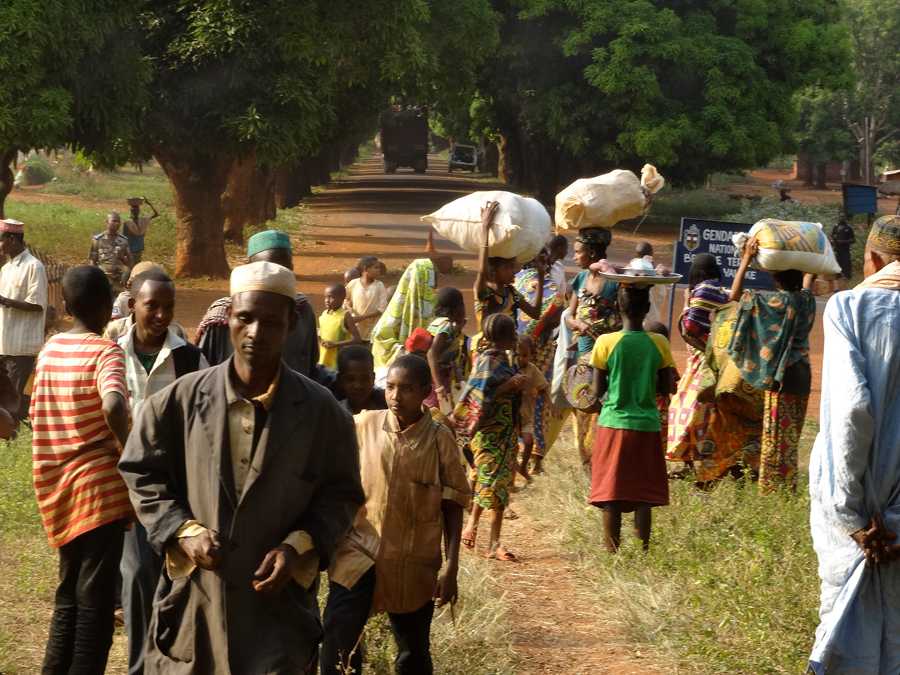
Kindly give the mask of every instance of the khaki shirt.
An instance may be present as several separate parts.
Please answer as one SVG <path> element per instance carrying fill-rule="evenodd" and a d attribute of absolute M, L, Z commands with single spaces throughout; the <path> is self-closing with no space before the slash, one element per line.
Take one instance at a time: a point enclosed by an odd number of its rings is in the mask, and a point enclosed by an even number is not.
<path fill-rule="evenodd" d="M 114 243 L 110 241 L 106 231 L 92 237 L 91 247 L 88 258 L 97 264 L 107 275 L 119 278 L 124 271 L 125 267 L 115 254 L 115 246 L 120 247 L 126 261 L 131 264 L 131 255 L 127 239 L 121 234 L 117 234 Z"/>
<path fill-rule="evenodd" d="M 466 507 L 471 496 L 465 472 L 460 462 L 458 448 L 451 431 L 432 419 L 427 407 L 421 420 L 402 432 L 396 418 L 389 410 L 364 411 L 354 417 L 360 452 L 360 471 L 367 502 L 360 509 L 348 534 L 339 546 L 329 570 L 330 580 L 350 589 L 374 563 L 377 570 L 373 612 L 408 613 L 419 609 L 432 598 L 442 563 L 441 541 L 443 534 L 441 502 L 445 498 Z"/>

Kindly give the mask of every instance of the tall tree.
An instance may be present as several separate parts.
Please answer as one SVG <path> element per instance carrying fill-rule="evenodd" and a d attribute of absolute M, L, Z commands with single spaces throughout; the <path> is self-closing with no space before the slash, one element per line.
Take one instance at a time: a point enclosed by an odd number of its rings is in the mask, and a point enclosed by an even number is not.
<path fill-rule="evenodd" d="M 851 160 L 857 157 L 857 143 L 853 135 L 844 122 L 849 91 L 833 91 L 815 87 L 810 87 L 797 94 L 795 99 L 800 117 L 797 138 L 799 150 L 806 156 L 811 172 L 814 167 L 821 167 L 818 177 L 811 174 L 804 177 L 807 184 L 811 184 L 815 181 L 818 187 L 824 188 L 824 164 L 829 163 L 838 163 Z"/>
<path fill-rule="evenodd" d="M 900 41 L 900 4 L 894 0 L 848 0 L 846 7 L 846 19 L 850 30 L 853 65 L 859 83 L 848 99 L 844 118 L 858 140 L 861 164 L 865 175 L 865 149 L 868 141 L 869 159 L 887 143 L 900 140 Z M 870 165 L 869 176 L 874 179 L 874 171 Z"/>
<path fill-rule="evenodd" d="M 229 272 L 224 252 L 222 195 L 235 160 L 254 158 L 261 166 L 275 166 L 303 155 L 316 156 L 334 134 L 343 101 L 359 102 L 380 94 L 385 84 L 418 64 L 418 30 L 428 13 L 423 0 L 329 2 L 324 0 L 205 0 L 189 3 L 178 0 L 147 0 L 142 21 L 146 31 L 142 45 L 154 66 L 144 130 L 138 139 L 138 149 L 157 158 L 172 184 L 178 221 L 176 275 L 226 277 Z"/>
<path fill-rule="evenodd" d="M 697 184 L 711 173 L 763 165 L 791 142 L 798 119 L 791 95 L 800 88 L 815 84 L 830 86 L 847 71 L 848 53 L 838 0 L 770 0 L 763 2 L 724 0 L 495 0 L 494 5 L 504 17 L 500 50 L 483 73 L 481 90 L 493 102 L 501 143 L 501 169 L 509 177 L 538 191 L 544 200 L 551 200 L 560 183 L 573 177 L 618 166 L 637 168 L 645 161 L 653 162 L 676 184 Z"/>
<path fill-rule="evenodd" d="M 128 138 L 144 101 L 142 86 L 146 78 L 146 69 L 140 58 L 135 29 L 141 0 L 7 0 L 0 4 L 0 216 L 14 181 L 10 166 L 17 152 L 70 145 L 90 153 L 102 149 L 110 156 L 116 155 L 120 138 Z"/>

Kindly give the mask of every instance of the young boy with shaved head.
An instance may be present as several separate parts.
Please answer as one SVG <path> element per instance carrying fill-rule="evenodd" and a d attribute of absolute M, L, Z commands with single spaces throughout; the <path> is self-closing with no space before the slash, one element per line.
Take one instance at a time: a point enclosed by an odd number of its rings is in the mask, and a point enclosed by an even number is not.
<path fill-rule="evenodd" d="M 431 675 L 433 667 L 430 651 L 430 628 L 435 607 L 456 602 L 459 549 L 464 507 L 469 503 L 470 492 L 454 435 L 433 417 L 424 402 L 432 388 L 431 371 L 425 359 L 407 353 L 396 358 L 388 369 L 385 394 L 388 410 L 365 410 L 355 416 L 362 481 L 366 496 L 365 506 L 357 513 L 350 530 L 340 544 L 329 571 L 329 594 L 323 617 L 325 634 L 322 650 L 322 673 L 362 672 L 360 636 L 371 613 L 387 612 L 399 652 L 395 660 L 397 675 Z M 442 569 L 441 539 L 447 564 Z"/>

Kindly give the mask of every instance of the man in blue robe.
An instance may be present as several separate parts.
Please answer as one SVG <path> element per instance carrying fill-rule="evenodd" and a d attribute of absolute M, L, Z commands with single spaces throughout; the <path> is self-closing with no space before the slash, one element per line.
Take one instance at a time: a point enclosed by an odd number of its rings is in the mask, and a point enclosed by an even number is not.
<path fill-rule="evenodd" d="M 828 302 L 823 319 L 825 338 L 820 429 L 810 461 L 811 527 L 822 582 L 821 591 L 820 622 L 810 660 L 810 670 L 818 675 L 895 675 L 900 672 L 900 561 L 900 477 L 900 240 L 900 216 L 888 216 L 875 222 L 867 242 L 864 264 L 865 281 L 852 291 L 839 293 Z"/>

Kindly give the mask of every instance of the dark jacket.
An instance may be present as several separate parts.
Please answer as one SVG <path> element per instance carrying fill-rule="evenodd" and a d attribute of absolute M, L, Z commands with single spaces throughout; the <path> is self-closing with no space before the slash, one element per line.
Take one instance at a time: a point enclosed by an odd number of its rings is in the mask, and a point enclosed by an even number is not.
<path fill-rule="evenodd" d="M 295 529 L 310 533 L 320 558 L 320 569 L 327 567 L 341 537 L 345 534 L 364 499 L 359 476 L 357 443 L 353 421 L 327 390 L 283 365 L 279 383 L 239 502 L 235 495 L 229 445 L 225 385 L 232 359 L 218 366 L 186 376 L 147 400 L 118 465 L 129 488 L 131 500 L 154 550 L 162 555 L 177 529 L 191 518 L 218 532 L 222 544 L 223 564 L 215 571 L 196 569 L 189 578 L 170 583 L 163 573 L 155 598 L 145 665 L 147 675 L 213 674 L 252 675 L 308 673 L 322 635 L 315 595 L 292 581 L 279 596 L 271 597 L 253 590 L 254 573 L 266 554 Z"/>

